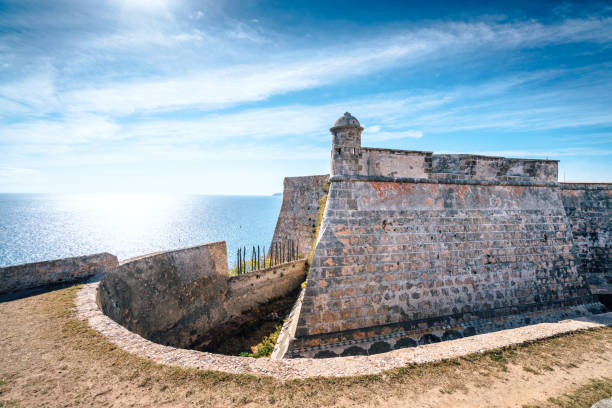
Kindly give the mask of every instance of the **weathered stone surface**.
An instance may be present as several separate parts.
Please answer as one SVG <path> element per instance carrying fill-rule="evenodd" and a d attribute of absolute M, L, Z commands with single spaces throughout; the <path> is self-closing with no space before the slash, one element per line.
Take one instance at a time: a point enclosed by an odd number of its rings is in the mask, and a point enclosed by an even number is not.
<path fill-rule="evenodd" d="M 432 161 L 432 177 L 439 178 L 448 178 L 457 177 L 461 179 L 494 180 L 502 181 L 523 180 L 556 182 L 558 174 L 558 160 L 521 159 L 464 154 L 435 154 L 430 157 Z"/>
<path fill-rule="evenodd" d="M 501 158 L 470 155 L 433 155 L 429 152 L 405 152 L 360 148 L 361 128 L 355 125 L 331 128 L 333 140 L 331 186 L 295 333 L 287 353 L 291 357 L 328 357 L 341 354 L 350 347 L 358 347 L 372 353 L 388 348 L 431 343 L 502 329 L 602 311 L 602 307 L 591 293 L 584 277 L 577 268 L 570 224 L 558 192 L 557 161 Z"/>
<path fill-rule="evenodd" d="M 0 268 L 0 294 L 38 287 L 62 283 L 72 282 L 87 278 L 94 275 L 108 272 L 118 264 L 117 257 L 107 253 L 95 254 L 19 265 Z"/>
<path fill-rule="evenodd" d="M 99 288 L 99 302 L 104 313 L 130 330 L 158 343 L 186 347 L 197 341 L 210 328 L 225 321 L 229 316 L 224 304 L 228 289 L 228 270 L 225 241 L 201 246 L 146 256 L 122 264 L 103 278 Z"/>
<path fill-rule="evenodd" d="M 606 183 L 561 183 L 559 193 L 571 226 L 572 232 L 579 268 L 586 278 L 592 292 L 599 295 L 612 295 L 612 184 Z"/>
<path fill-rule="evenodd" d="M 464 331 L 480 332 L 542 321 L 553 315 L 557 318 L 589 312 L 584 305 L 595 310 L 597 306 L 583 278 L 577 271 L 573 254 L 571 231 L 561 202 L 554 188 L 495 185 L 474 185 L 374 182 L 360 180 L 336 181 L 332 180 L 321 236 L 316 247 L 294 341 L 289 351 L 290 355 L 313 356 L 318 353 L 312 346 L 330 345 L 325 350 L 341 351 L 337 346 L 339 342 L 354 341 L 376 343 L 386 336 L 409 338 L 421 344 L 464 335 Z"/>
<path fill-rule="evenodd" d="M 345 175 L 373 177 L 416 178 L 479 180 L 511 181 L 516 180 L 546 182 L 557 182 L 558 170 L 558 160 L 521 159 L 464 154 L 436 154 L 424 151 L 412 151 L 362 147 L 361 142 L 363 129 L 357 120 L 347 113 L 335 123 L 342 123 L 331 128 L 332 140 L 331 177 Z"/>
<path fill-rule="evenodd" d="M 307 258 L 312 250 L 315 238 L 315 230 L 320 200 L 327 193 L 329 176 L 324 174 L 319 176 L 295 177 L 288 177 L 284 179 L 283 201 L 271 245 L 278 243 L 284 243 L 290 240 L 297 242 L 299 254 Z"/>
<path fill-rule="evenodd" d="M 305 260 L 282 264 L 271 268 L 229 278 L 225 241 L 211 244 L 137 258 L 122 264 L 103 278 L 99 287 L 98 300 L 104 313 L 130 330 L 157 343 L 182 347 L 187 347 L 204 342 L 214 329 L 241 313 L 269 300 L 286 295 L 297 288 L 305 276 Z"/>
<path fill-rule="evenodd" d="M 229 290 L 226 302 L 231 303 L 232 313 L 235 314 L 259 304 L 267 302 L 273 299 L 287 295 L 297 288 L 305 279 L 306 259 L 299 260 L 278 265 L 259 271 L 252 272 L 239 275 L 229 278 Z"/>

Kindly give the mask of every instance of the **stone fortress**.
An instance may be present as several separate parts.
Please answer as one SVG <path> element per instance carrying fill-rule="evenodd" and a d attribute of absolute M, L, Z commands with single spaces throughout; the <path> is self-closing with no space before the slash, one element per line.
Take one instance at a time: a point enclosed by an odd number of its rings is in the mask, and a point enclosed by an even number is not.
<path fill-rule="evenodd" d="M 305 290 L 281 336 L 285 357 L 327 357 L 369 354 L 535 323 L 600 312 L 604 309 L 596 296 L 609 303 L 612 292 L 612 256 L 610 235 L 612 186 L 608 184 L 567 184 L 557 182 L 557 161 L 508 158 L 369 148 L 361 146 L 362 126 L 347 112 L 332 127 L 331 175 L 285 179 L 284 200 L 273 240 L 298 239 L 305 254 L 316 243 Z M 326 193 L 327 199 L 319 235 L 315 238 L 312 232 L 320 200 Z"/>
<path fill-rule="evenodd" d="M 302 284 L 301 292 L 284 324 L 271 359 L 277 360 L 304 357 L 326 357 L 368 355 L 526 325 L 600 313 L 612 307 L 612 244 L 611 233 L 612 183 L 558 183 L 558 161 L 447 154 L 362 147 L 360 122 L 347 112 L 332 127 L 331 173 L 327 175 L 285 178 L 283 200 L 272 243 L 294 240 L 303 259 L 232 277 L 228 276 L 227 250 L 224 242 L 147 255 L 119 262 L 114 255 L 100 254 L 0 268 L 0 294 L 60 282 L 70 282 L 98 274 L 105 274 L 97 288 L 96 309 L 131 331 L 159 344 L 200 350 L 226 336 L 229 323 L 239 321 L 259 305 L 294 292 Z"/>

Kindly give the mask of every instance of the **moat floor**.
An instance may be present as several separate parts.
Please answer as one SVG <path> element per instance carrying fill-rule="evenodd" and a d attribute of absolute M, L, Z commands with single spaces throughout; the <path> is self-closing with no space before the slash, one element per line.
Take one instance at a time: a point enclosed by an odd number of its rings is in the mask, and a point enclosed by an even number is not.
<path fill-rule="evenodd" d="M 75 316 L 74 300 L 79 285 L 29 297 L 0 303 L 0 406 L 115 406 L 246 406 L 313 407 L 317 406 L 504 407 L 538 406 L 545 407 L 586 407 L 603 398 L 612 396 L 612 328 L 601 328 L 564 335 L 502 350 L 472 355 L 440 363 L 410 366 L 389 371 L 381 375 L 341 378 L 320 378 L 282 382 L 275 379 L 158 365 L 117 348 Z"/>

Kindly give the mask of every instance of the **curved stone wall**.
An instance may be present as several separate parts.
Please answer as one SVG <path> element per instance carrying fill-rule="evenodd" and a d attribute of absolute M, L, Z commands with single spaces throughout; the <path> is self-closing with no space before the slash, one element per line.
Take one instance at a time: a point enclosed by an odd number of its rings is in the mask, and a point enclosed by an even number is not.
<path fill-rule="evenodd" d="M 62 283 L 75 282 L 88 277 L 106 272 L 117 266 L 118 262 L 117 257 L 108 253 L 95 254 L 40 262 L 31 263 L 0 268 L 0 294 Z"/>
<path fill-rule="evenodd" d="M 527 326 L 515 329 L 469 337 L 446 342 L 396 350 L 386 353 L 369 356 L 343 357 L 324 359 L 284 359 L 276 361 L 269 359 L 231 356 L 178 348 L 157 344 L 129 331 L 109 318 L 101 312 L 95 301 L 98 282 L 93 282 L 86 285 L 78 294 L 76 300 L 78 317 L 87 321 L 89 326 L 101 333 L 113 344 L 135 355 L 152 360 L 156 363 L 239 374 L 250 374 L 273 377 L 283 380 L 321 376 L 333 376 L 337 377 L 376 374 L 394 368 L 409 364 L 433 362 L 527 342 L 578 330 L 582 330 L 612 325 L 612 313 L 594 316 L 585 319 L 567 320 L 554 323 Z"/>
<path fill-rule="evenodd" d="M 211 336 L 216 335 L 215 329 L 247 310 L 274 298 L 284 296 L 298 287 L 305 277 L 305 259 L 230 278 L 228 272 L 225 241 L 201 246 L 136 258 L 121 264 L 114 270 L 103 277 L 98 290 L 98 303 L 105 314 L 128 329 L 157 343 L 181 347 L 189 347 L 206 342 Z"/>

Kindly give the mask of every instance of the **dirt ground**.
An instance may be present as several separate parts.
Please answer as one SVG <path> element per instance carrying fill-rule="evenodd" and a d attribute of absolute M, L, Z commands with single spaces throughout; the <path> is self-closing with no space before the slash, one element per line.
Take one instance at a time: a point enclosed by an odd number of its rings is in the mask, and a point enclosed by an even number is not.
<path fill-rule="evenodd" d="M 74 298 L 79 285 L 0 304 L 0 407 L 25 406 L 55 407 L 86 406 L 124 407 L 129 406 L 213 406 L 217 407 L 240 406 L 316 407 L 321 406 L 352 407 L 356 406 L 433 407 L 586 407 L 603 398 L 612 396 L 612 328 L 597 329 L 570 334 L 528 344 L 433 364 L 407 366 L 378 375 L 346 378 L 320 378 L 282 382 L 269 378 L 164 366 L 133 356 L 115 347 L 81 321 L 74 318 Z"/>

